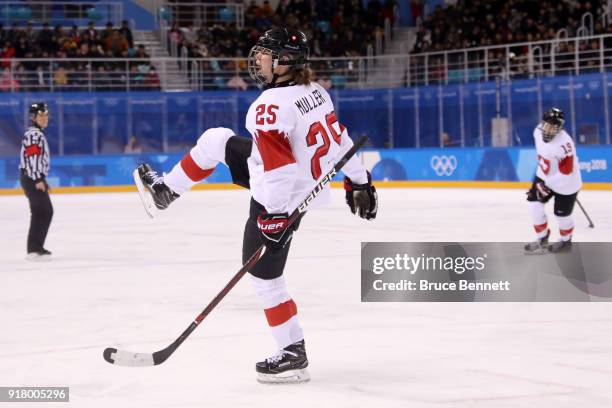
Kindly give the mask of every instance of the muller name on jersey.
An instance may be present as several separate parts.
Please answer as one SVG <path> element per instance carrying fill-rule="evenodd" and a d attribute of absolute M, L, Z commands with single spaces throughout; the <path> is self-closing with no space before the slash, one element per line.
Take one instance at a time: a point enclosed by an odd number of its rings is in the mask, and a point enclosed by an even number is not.
<path fill-rule="evenodd" d="M 303 116 L 307 113 L 324 104 L 326 101 L 322 94 L 316 89 L 309 94 L 305 96 L 300 98 L 294 102 L 297 107 Z"/>

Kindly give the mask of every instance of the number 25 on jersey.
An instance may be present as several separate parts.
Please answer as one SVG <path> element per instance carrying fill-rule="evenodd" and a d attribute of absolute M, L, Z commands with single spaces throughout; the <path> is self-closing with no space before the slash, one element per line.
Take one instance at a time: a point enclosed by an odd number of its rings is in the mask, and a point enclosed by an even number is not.
<path fill-rule="evenodd" d="M 319 121 L 312 124 L 306 137 L 307 146 L 315 146 L 318 142 L 317 135 L 320 135 L 323 142 L 316 150 L 311 160 L 311 171 L 313 179 L 317 180 L 322 174 L 321 166 L 320 162 L 322 157 L 328 153 L 331 143 L 329 133 L 330 133 L 335 143 L 339 145 L 341 144 L 341 135 L 345 128 L 342 124 L 340 124 L 334 111 L 332 111 L 325 116 L 325 125 Z M 333 125 L 338 124 L 339 133 Z"/>
<path fill-rule="evenodd" d="M 276 112 L 280 108 L 276 105 L 271 104 L 267 106 L 267 110 L 265 104 L 261 104 L 256 107 L 256 117 L 255 121 L 257 125 L 263 125 L 266 123 L 270 125 L 276 123 L 277 117 Z"/>

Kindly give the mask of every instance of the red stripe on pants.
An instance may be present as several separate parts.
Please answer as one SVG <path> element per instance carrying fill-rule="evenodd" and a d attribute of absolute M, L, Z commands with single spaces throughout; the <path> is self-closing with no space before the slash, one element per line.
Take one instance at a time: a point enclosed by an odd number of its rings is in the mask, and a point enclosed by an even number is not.
<path fill-rule="evenodd" d="M 571 235 L 573 231 L 573 228 L 568 228 L 570 229 L 564 229 L 566 230 L 560 229 L 560 235 L 565 236 Z"/>
<path fill-rule="evenodd" d="M 214 168 L 210 169 L 203 169 L 198 166 L 188 152 L 183 158 L 180 163 L 182 168 L 187 176 L 193 181 L 197 182 L 202 180 L 209 176 L 214 170 Z"/>
<path fill-rule="evenodd" d="M 291 299 L 274 307 L 265 310 L 266 317 L 270 326 L 273 327 L 280 325 L 284 323 L 297 314 L 297 307 L 294 301 Z"/>
<path fill-rule="evenodd" d="M 543 223 L 545 224 L 535 225 L 534 226 L 535 232 L 538 233 L 539 233 L 547 229 L 547 223 Z"/>

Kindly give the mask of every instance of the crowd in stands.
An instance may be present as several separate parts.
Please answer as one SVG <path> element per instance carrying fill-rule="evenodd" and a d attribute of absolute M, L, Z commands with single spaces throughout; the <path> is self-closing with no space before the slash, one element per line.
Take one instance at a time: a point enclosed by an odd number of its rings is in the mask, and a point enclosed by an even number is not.
<path fill-rule="evenodd" d="M 218 23 L 205 27 L 194 27 L 187 17 L 173 23 L 169 31 L 169 39 L 176 44 L 179 50 L 185 50 L 189 58 L 219 58 L 209 63 L 205 63 L 200 68 L 202 72 L 231 71 L 236 69 L 244 71 L 246 67 L 230 61 L 223 61 L 222 58 L 247 58 L 250 49 L 265 30 L 275 26 L 285 26 L 299 29 L 304 32 L 310 40 L 311 50 L 311 57 L 358 57 L 366 55 L 369 47 L 374 47 L 376 35 L 383 35 L 385 18 L 392 22 L 395 18 L 395 0 L 370 0 L 364 8 L 362 0 L 281 0 L 274 9 L 269 1 L 258 2 L 251 0 L 245 10 L 244 28 L 238 29 L 233 22 Z M 234 77 L 231 86 L 242 89 L 252 85 L 248 77 Z M 329 70 L 328 63 L 315 62 L 311 65 L 315 72 Z M 191 14 L 179 10 L 180 16 L 189 16 Z M 214 75 L 210 75 L 210 80 L 214 79 Z"/>
<path fill-rule="evenodd" d="M 0 91 L 97 90 L 101 91 L 124 90 L 129 85 L 132 89 L 153 90 L 161 88 L 159 77 L 151 63 L 150 58 L 143 46 L 135 47 L 132 32 L 127 21 L 123 21 L 120 27 L 115 28 L 112 22 L 108 22 L 103 30 L 98 30 L 91 21 L 87 27 L 81 30 L 76 26 L 67 29 L 61 26 L 50 27 L 49 23 L 44 23 L 40 29 L 36 29 L 31 22 L 22 28 L 15 23 L 9 29 L 0 25 L 0 61 L 2 72 L 0 76 Z M 127 63 L 122 58 L 136 59 Z M 38 59 L 52 59 L 44 61 Z"/>
<path fill-rule="evenodd" d="M 417 33 L 417 40 L 412 52 L 429 52 L 521 42 L 543 41 L 555 39 L 558 31 L 565 28 L 569 37 L 576 36 L 582 23 L 582 16 L 589 11 L 593 16 L 595 34 L 607 31 L 601 22 L 601 16 L 604 11 L 605 2 L 598 0 L 582 1 L 570 0 L 544 1 L 532 0 L 460 0 L 443 8 L 439 6 L 432 13 L 425 17 Z"/>
<path fill-rule="evenodd" d="M 612 34 L 612 25 L 607 25 L 604 16 L 608 2 L 601 0 L 580 1 L 576 0 L 457 0 L 444 7 L 439 6 L 430 14 L 423 17 L 417 30 L 417 37 L 412 53 L 431 53 L 469 48 L 554 40 L 559 36 L 569 38 L 587 34 L 589 35 Z M 575 73 L 577 68 L 581 73 L 599 71 L 600 41 L 579 41 L 577 50 L 574 41 L 562 41 L 553 46 L 545 44 L 541 46 L 542 55 L 549 56 L 554 51 L 555 61 L 554 67 L 550 62 L 550 56 L 537 68 L 550 72 L 554 71 L 556 75 Z M 503 48 L 487 50 L 489 75 L 501 75 L 519 78 L 528 76 L 528 46 L 510 46 L 508 56 Z M 429 60 L 429 75 L 432 83 L 444 81 L 443 57 L 434 55 Z M 449 54 L 449 68 L 454 64 L 463 67 L 463 54 Z M 605 39 L 604 49 L 612 48 L 612 41 Z M 484 52 L 480 52 L 479 57 L 467 57 L 473 60 L 477 58 L 484 62 Z M 587 16 L 584 21 L 586 28 L 582 28 L 585 13 L 592 14 L 592 20 Z M 417 56 L 410 60 L 416 64 L 420 63 Z M 412 82 L 419 80 L 417 72 Z M 578 54 L 578 65 L 574 62 Z"/>

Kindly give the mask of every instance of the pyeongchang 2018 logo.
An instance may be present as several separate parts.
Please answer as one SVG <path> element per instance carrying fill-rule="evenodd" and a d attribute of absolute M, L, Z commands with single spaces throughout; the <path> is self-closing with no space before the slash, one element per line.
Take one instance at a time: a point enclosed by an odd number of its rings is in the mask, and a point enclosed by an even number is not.
<path fill-rule="evenodd" d="M 439 156 L 435 155 L 430 158 L 430 166 L 438 176 L 451 176 L 457 168 L 457 158 L 453 155 L 448 156 L 444 155 Z"/>

